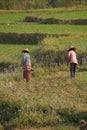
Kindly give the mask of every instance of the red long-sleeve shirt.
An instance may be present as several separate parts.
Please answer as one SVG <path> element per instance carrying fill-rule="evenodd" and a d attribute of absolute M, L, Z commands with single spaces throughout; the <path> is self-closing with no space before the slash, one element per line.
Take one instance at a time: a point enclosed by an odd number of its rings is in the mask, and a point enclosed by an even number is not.
<path fill-rule="evenodd" d="M 68 52 L 68 59 L 70 63 L 74 63 L 78 64 L 78 61 L 77 60 L 75 51 L 72 50 Z"/>

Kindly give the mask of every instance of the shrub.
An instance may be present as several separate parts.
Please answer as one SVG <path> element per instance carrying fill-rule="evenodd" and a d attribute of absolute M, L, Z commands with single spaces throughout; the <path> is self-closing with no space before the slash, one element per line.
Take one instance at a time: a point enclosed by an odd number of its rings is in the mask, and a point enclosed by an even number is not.
<path fill-rule="evenodd" d="M 87 19 L 63 19 L 49 18 L 43 18 L 45 19 L 31 16 L 26 16 L 24 21 L 27 22 L 32 22 L 44 24 L 65 24 L 78 25 L 86 25 L 87 23 Z"/>
<path fill-rule="evenodd" d="M 65 122 L 71 122 L 78 123 L 79 119 L 78 113 L 77 113 L 76 109 L 72 108 L 68 107 L 70 108 L 67 108 L 57 109 L 57 114 L 60 115 L 60 116 L 63 120 Z"/>
<path fill-rule="evenodd" d="M 6 96 L 6 91 L 4 96 L 4 92 L 0 92 L 1 99 L 0 102 L 0 116 L 1 116 L 0 120 L 1 124 L 4 124 L 10 121 L 12 120 L 10 119 L 17 118 L 15 117 L 19 116 L 20 106 L 21 106 L 19 101 L 16 100 L 15 102 L 12 97 L 12 99 L 11 100 L 11 96 Z"/>
<path fill-rule="evenodd" d="M 22 33 L 7 33 L 1 32 L 0 35 L 0 43 L 4 43 L 15 44 L 38 44 L 45 36 L 45 35 L 38 33 L 26 33 L 28 34 Z"/>
<path fill-rule="evenodd" d="M 30 16 L 26 16 L 24 21 L 27 22 L 33 22 L 38 23 L 43 20 L 41 19 L 43 18 L 34 17 Z"/>

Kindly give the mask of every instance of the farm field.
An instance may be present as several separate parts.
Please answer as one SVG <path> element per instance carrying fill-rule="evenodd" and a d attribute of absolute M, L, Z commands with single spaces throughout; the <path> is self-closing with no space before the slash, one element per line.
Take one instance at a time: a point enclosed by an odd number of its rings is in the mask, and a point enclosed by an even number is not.
<path fill-rule="evenodd" d="M 0 26 L 0 31 L 3 32 L 9 32 L 24 33 L 41 33 L 56 34 L 67 34 L 74 35 L 78 34 L 81 35 L 79 34 L 87 35 L 87 27 L 85 24 L 84 26 L 78 25 L 58 25 L 50 24 L 52 25 L 46 24 L 39 24 L 41 25 L 37 24 L 29 24 L 23 23 L 25 24 L 11 24 L 7 25 L 9 24 L 1 25 Z"/>
<path fill-rule="evenodd" d="M 0 128 L 3 127 L 7 130 L 79 130 L 79 120 L 83 119 L 87 120 L 87 60 L 87 25 L 80 25 L 58 24 L 39 24 L 31 22 L 31 23 L 24 22 L 25 17 L 28 16 L 38 17 L 45 18 L 71 19 L 87 19 L 87 12 L 86 7 L 82 7 L 76 8 L 74 7 L 72 8 L 47 9 L 41 10 L 43 9 L 35 10 L 25 10 L 27 11 L 22 10 L 18 11 L 19 10 L 12 10 L 8 11 L 4 10 L 0 10 L 0 33 L 7 33 L 28 34 L 32 33 L 47 34 L 59 34 L 59 36 L 53 35 L 48 35 L 36 44 L 29 43 L 24 44 L 19 43 L 19 44 L 15 42 L 14 44 L 9 42 L 5 43 L 0 42 L 0 102 Z M 30 53 L 32 62 L 32 66 L 34 70 L 31 74 L 31 80 L 29 83 L 25 83 L 22 76 L 21 57 L 21 51 L 25 48 L 29 48 Z M 69 68 L 69 64 L 66 64 L 67 59 L 67 49 L 72 45 L 76 46 L 77 50 L 77 56 L 79 63 L 76 74 L 76 78 L 74 80 L 70 80 Z M 53 66 L 46 66 L 52 63 L 58 63 L 59 58 L 60 60 L 59 65 L 55 67 Z M 0 41 L 2 41 L 3 35 L 0 35 Z M 82 62 L 82 58 L 85 58 L 85 62 Z M 2 74 L 2 68 L 6 69 Z M 60 34 L 65 34 L 61 37 Z M 13 64 L 14 69 L 11 68 Z M 10 40 L 10 34 L 9 37 Z"/>
<path fill-rule="evenodd" d="M 15 44 L 16 45 L 11 44 L 13 45 L 7 44 L 0 44 L 0 62 L 6 62 L 4 63 L 8 62 L 13 63 L 18 63 L 16 64 L 20 65 L 20 60 L 22 52 L 23 49 L 26 48 L 30 48 L 30 52 L 32 55 L 32 51 L 34 51 L 37 47 L 33 45 L 20 45 L 22 46 Z"/>
<path fill-rule="evenodd" d="M 78 35 L 76 36 L 61 37 L 57 38 L 53 37 L 45 39 L 43 39 L 45 40 L 41 42 L 43 43 L 41 43 L 37 45 L 31 45 L 25 44 L 27 45 L 20 44 L 22 45 L 18 44 L 5 44 L 1 43 L 0 46 L 0 60 L 1 64 L 3 61 L 4 63 L 8 62 L 13 64 L 14 63 L 18 65 L 19 66 L 20 66 L 21 56 L 21 51 L 25 48 L 29 48 L 31 56 L 32 59 L 34 57 L 37 52 L 38 54 L 38 51 L 39 47 L 42 52 L 47 52 L 45 51 L 51 50 L 55 51 L 55 52 L 59 50 L 60 51 L 61 51 L 65 50 L 67 54 L 67 50 L 68 48 L 72 43 L 75 47 L 76 45 L 78 49 L 77 50 L 77 56 L 78 58 L 80 54 L 83 54 L 84 57 L 87 53 L 86 51 L 87 49 L 87 39 L 84 35 L 84 34 L 81 36 Z M 41 54 L 38 55 L 38 56 L 39 57 Z M 40 60 L 41 62 L 42 57 Z M 45 44 L 44 42 L 45 41 Z"/>
<path fill-rule="evenodd" d="M 85 10 L 73 10 L 75 11 L 71 10 L 69 12 L 69 9 L 63 10 L 62 11 L 57 9 L 52 10 L 48 9 L 49 10 L 37 10 L 37 12 L 35 11 L 34 10 L 27 13 L 23 12 L 21 14 L 21 12 L 19 13 L 15 11 L 7 13 L 5 13 L 1 11 L 0 14 L 0 32 L 27 32 L 25 33 L 31 32 L 36 33 L 34 32 L 43 33 L 76 33 L 74 34 L 81 33 L 86 33 L 87 27 L 86 25 L 82 26 L 78 25 L 60 25 L 56 24 L 52 25 L 48 24 L 37 24 L 29 23 L 31 24 L 24 22 L 26 16 L 40 17 L 43 18 L 50 18 L 67 19 L 86 19 L 87 17 L 87 11 Z"/>
<path fill-rule="evenodd" d="M 66 18 L 71 19 L 86 19 L 87 17 L 87 12 L 86 10 L 80 11 L 76 10 L 78 11 L 73 10 L 69 11 L 61 11 L 57 9 L 52 10 L 48 9 L 49 10 L 39 11 L 31 11 L 28 13 L 22 12 L 24 13 L 16 13 L 18 12 L 10 13 L 11 12 L 7 13 L 0 13 L 0 32 L 24 32 L 28 33 L 30 32 L 37 33 L 35 32 L 42 33 L 68 33 L 72 34 L 76 33 L 74 34 L 81 33 L 86 33 L 87 27 L 86 25 L 82 26 L 78 25 L 74 26 L 76 25 L 61 25 L 53 24 L 55 25 L 45 24 L 46 25 L 42 24 L 41 25 L 39 24 L 35 24 L 29 23 L 31 24 L 24 22 L 26 16 L 41 17 L 42 19 L 44 15 L 44 18 L 53 18 L 68 19 Z M 53 11 L 53 15 L 52 13 Z"/>
<path fill-rule="evenodd" d="M 12 23 L 17 22 L 23 22 L 26 16 L 30 16 L 44 18 L 50 18 L 65 19 L 86 19 L 87 17 L 87 12 L 86 7 L 84 10 L 83 8 L 79 10 L 75 10 L 77 9 L 73 10 L 73 9 L 70 10 L 67 8 L 63 10 L 57 9 L 50 9 L 44 10 L 46 9 L 40 10 L 36 10 L 26 11 L 22 11 L 22 13 L 18 11 L 7 11 L 9 12 L 4 11 L 0 11 L 0 23 L 3 23 L 14 22 Z"/>
<path fill-rule="evenodd" d="M 76 79 L 73 81 L 70 80 L 69 74 L 69 70 L 65 71 L 59 71 L 49 72 L 51 71 L 46 72 L 41 68 L 37 68 L 35 72 L 33 73 L 32 74 L 32 78 L 29 84 L 26 84 L 22 79 L 22 72 L 18 73 L 14 73 L 2 75 L 0 82 L 0 93 L 2 101 L 8 104 L 8 114 L 6 111 L 5 114 L 7 113 L 7 116 L 3 115 L 3 120 L 1 121 L 4 121 L 4 117 L 5 119 L 10 121 L 10 127 L 9 124 L 7 126 L 9 129 L 14 124 L 19 128 L 24 126 L 28 127 L 28 120 L 30 125 L 31 126 L 39 127 L 44 126 L 52 126 L 50 128 L 48 127 L 47 130 L 68 130 L 70 129 L 74 130 L 78 130 L 78 123 L 80 119 L 85 118 L 86 120 L 87 109 L 87 105 L 86 103 L 87 99 L 86 94 L 87 96 L 87 86 L 86 88 L 87 82 L 87 72 L 77 72 Z M 14 104 L 16 108 L 16 118 L 11 120 L 10 117 L 11 119 L 12 113 L 14 116 L 14 111 L 11 111 L 13 107 L 14 110 Z M 7 106 L 3 105 L 3 109 L 0 110 L 2 114 Z M 20 109 L 19 116 L 17 114 L 17 108 Z M 33 130 L 33 129 L 34 128 L 30 129 Z M 72 123 L 69 122 L 74 122 Z M 63 124 L 62 126 L 60 125 Z"/>

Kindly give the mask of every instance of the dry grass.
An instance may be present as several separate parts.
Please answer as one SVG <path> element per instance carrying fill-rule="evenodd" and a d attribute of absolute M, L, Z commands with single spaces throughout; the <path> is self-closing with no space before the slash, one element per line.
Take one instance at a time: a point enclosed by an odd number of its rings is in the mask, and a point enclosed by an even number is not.
<path fill-rule="evenodd" d="M 54 128 L 50 127 L 42 127 L 38 128 L 29 128 L 25 129 L 27 128 L 23 129 L 19 129 L 17 128 L 13 130 L 54 130 Z"/>
<path fill-rule="evenodd" d="M 70 130 L 71 127 L 73 129 L 71 130 L 76 130 L 78 129 L 73 126 L 69 127 L 64 126 L 60 127 L 57 126 L 60 122 L 63 126 L 64 122 L 78 122 L 80 118 L 84 117 L 85 116 L 81 114 L 87 112 L 87 81 L 86 76 L 87 78 L 87 72 L 77 72 L 76 79 L 72 81 L 69 76 L 69 71 L 50 72 L 44 72 L 41 76 L 41 70 L 40 68 L 40 72 L 35 74 L 32 74 L 32 78 L 28 85 L 22 80 L 22 76 L 17 73 L 9 74 L 2 75 L 0 83 L 0 95 L 3 100 L 8 101 L 10 103 L 14 102 L 16 105 L 16 102 L 20 101 L 21 106 L 20 115 L 16 120 L 13 119 L 9 121 L 13 124 L 17 123 L 18 126 L 23 127 L 23 130 L 25 129 L 25 125 L 27 129 L 29 125 L 30 126 L 28 130 L 54 130 L 54 128 L 57 130 Z M 48 126 L 53 126 L 53 127 L 45 127 L 45 128 L 42 126 L 47 126 L 46 124 L 48 124 Z M 30 121 L 28 125 L 27 122 Z M 63 114 L 64 118 L 62 116 Z M 55 128 L 56 125 L 57 128 Z"/>

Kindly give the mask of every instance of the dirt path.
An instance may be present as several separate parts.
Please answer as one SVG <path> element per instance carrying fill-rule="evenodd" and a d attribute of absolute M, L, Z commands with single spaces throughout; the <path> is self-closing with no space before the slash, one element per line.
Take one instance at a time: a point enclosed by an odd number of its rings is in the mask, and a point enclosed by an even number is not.
<path fill-rule="evenodd" d="M 17 128 L 12 130 L 54 130 L 54 128 L 50 127 L 41 127 L 39 128 L 29 128 L 23 129 L 25 128 L 21 129 L 19 129 Z"/>

